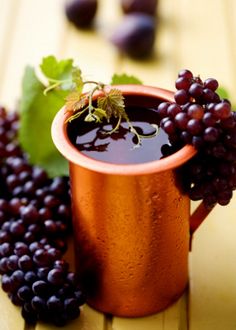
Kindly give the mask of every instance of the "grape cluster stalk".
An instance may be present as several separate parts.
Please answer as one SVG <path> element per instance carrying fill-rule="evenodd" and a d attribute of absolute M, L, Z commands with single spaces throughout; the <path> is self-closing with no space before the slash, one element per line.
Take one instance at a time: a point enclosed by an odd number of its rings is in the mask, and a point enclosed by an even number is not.
<path fill-rule="evenodd" d="M 161 128 L 168 134 L 171 146 L 163 148 L 166 155 L 186 144 L 191 144 L 197 149 L 197 153 L 183 168 L 184 180 L 185 188 L 193 201 L 202 200 L 207 208 L 212 208 L 215 204 L 226 205 L 229 203 L 236 188 L 236 114 L 232 109 L 231 102 L 227 99 L 221 99 L 217 92 L 218 82 L 215 78 L 209 78 L 204 81 L 199 77 L 194 77 L 190 70 L 184 69 L 179 72 L 175 85 L 177 90 L 174 95 L 175 102 L 164 102 L 160 103 L 157 110 L 159 116 Z"/>
<path fill-rule="evenodd" d="M 17 138 L 19 119 L 16 112 L 10 113 L 0 106 L 0 269 L 2 289 L 7 293 L 13 304 L 20 306 L 22 315 L 28 323 L 34 324 L 38 321 L 42 321 L 52 323 L 58 326 L 63 326 L 69 321 L 79 316 L 80 312 L 80 307 L 85 301 L 85 297 L 79 289 L 76 273 L 69 271 L 69 265 L 62 257 L 67 248 L 65 238 L 71 230 L 70 190 L 68 178 L 64 177 L 49 178 L 46 172 L 40 167 L 30 165 L 27 158 L 19 146 Z"/>

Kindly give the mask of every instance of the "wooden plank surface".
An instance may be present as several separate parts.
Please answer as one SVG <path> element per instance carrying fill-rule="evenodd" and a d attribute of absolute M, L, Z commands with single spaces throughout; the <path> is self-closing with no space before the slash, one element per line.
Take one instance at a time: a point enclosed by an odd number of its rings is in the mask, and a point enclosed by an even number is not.
<path fill-rule="evenodd" d="M 42 57 L 51 54 L 59 55 L 61 44 L 65 31 L 64 27 L 65 21 L 62 9 L 63 0 L 52 1 L 42 0 L 43 1 L 19 0 L 10 0 L 9 5 L 15 9 L 7 11 L 7 20 L 8 24 L 5 29 L 1 30 L 2 34 L 7 34 L 4 50 L 0 66 L 2 69 L 0 95 L 1 102 L 9 107 L 13 108 L 16 104 L 20 95 L 21 89 L 21 83 L 24 67 L 27 65 L 38 65 Z M 0 0 L 8 3 L 6 0 Z M 8 35 L 10 28 L 10 35 Z"/>
<path fill-rule="evenodd" d="M 212 329 L 216 330 L 227 329 L 236 329 L 236 317 L 235 313 L 236 303 L 236 282 L 235 278 L 236 272 L 236 251 L 235 234 L 236 220 L 235 216 L 236 212 L 236 197 L 235 195 L 230 205 L 225 207 L 216 207 L 209 216 L 206 222 L 202 224 L 195 236 L 193 242 L 193 251 L 190 257 L 191 272 L 190 279 L 191 294 L 190 297 L 190 330 L 207 330 Z"/>
<path fill-rule="evenodd" d="M 170 89 L 174 89 L 174 80 L 178 70 L 185 67 L 193 70 L 195 74 L 201 74 L 203 78 L 214 76 L 229 90 L 232 100 L 236 105 L 236 95 L 234 91 L 236 83 L 236 1 L 232 0 L 181 0 L 177 1 L 167 0 L 159 0 L 158 14 L 157 37 L 154 57 L 147 61 L 135 61 L 120 55 L 107 39 L 111 32 L 122 19 L 122 15 L 119 5 L 119 0 L 101 0 L 94 31 L 78 31 L 66 21 L 63 10 L 64 0 L 0 0 L 0 73 L 1 77 L 0 90 L 0 103 L 12 108 L 17 102 L 20 95 L 20 83 L 25 64 L 38 64 L 42 56 L 53 54 L 60 57 L 72 57 L 77 60 L 87 78 L 108 82 L 114 72 L 124 72 L 136 75 L 146 84 L 158 86 Z M 236 330 L 236 248 L 235 237 L 236 229 L 235 206 L 236 202 L 235 198 L 228 207 L 216 207 L 194 236 L 193 247 L 190 257 L 190 289 L 178 302 L 163 312 L 149 317 L 140 319 L 108 318 L 86 306 L 83 307 L 80 318 L 69 325 L 65 329 L 90 330 L 160 330 L 223 330 Z M 0 290 L 0 329 L 24 330 L 24 323 L 17 307 L 13 306 L 4 293 Z M 36 330 L 54 329 L 53 327 L 38 323 Z M 69 252 L 68 257 L 72 263 L 73 255 Z"/>
<path fill-rule="evenodd" d="M 0 288 L 0 305 L 1 309 L 0 318 L 0 329 L 9 330 L 23 330 L 25 326 L 24 320 L 21 316 L 20 309 L 12 304 L 5 292 L 3 292 Z"/>
<path fill-rule="evenodd" d="M 215 0 L 206 1 L 202 0 L 183 1 L 175 2 L 176 30 L 176 41 L 175 48 L 177 51 L 178 66 L 190 68 L 194 71 L 196 75 L 200 74 L 204 78 L 211 77 L 217 77 L 221 85 L 225 86 L 231 93 L 232 97 L 236 100 L 233 92 L 235 75 L 232 55 L 233 45 L 232 40 L 230 40 L 228 32 L 229 22 L 234 24 L 233 28 L 235 29 L 235 23 L 228 19 L 227 7 L 231 12 L 234 0 L 229 1 Z"/>
<path fill-rule="evenodd" d="M 235 314 L 236 302 L 236 283 L 235 279 L 236 271 L 235 265 L 236 253 L 235 234 L 236 230 L 235 205 L 235 197 L 229 206 L 225 207 L 217 206 L 208 217 L 207 221 L 201 226 L 194 236 L 192 252 L 190 256 L 190 277 L 189 326 L 190 330 L 205 330 L 236 329 L 236 318 Z M 179 67 L 192 68 L 193 72 L 200 73 L 205 78 L 212 76 L 218 78 L 220 84 L 227 88 L 234 103 L 236 102 L 236 97 L 234 91 L 236 73 L 235 68 L 235 41 L 236 33 L 235 14 L 236 10 L 235 1 L 224 1 L 218 0 L 214 1 L 194 0 L 190 1 L 179 1 L 174 11 L 178 22 L 176 34 L 177 38 L 176 46 L 178 63 Z"/>

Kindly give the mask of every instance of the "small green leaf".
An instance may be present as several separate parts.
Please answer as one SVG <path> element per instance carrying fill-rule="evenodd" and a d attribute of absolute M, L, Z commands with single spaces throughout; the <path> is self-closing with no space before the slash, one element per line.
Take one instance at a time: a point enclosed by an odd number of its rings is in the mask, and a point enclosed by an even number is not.
<path fill-rule="evenodd" d="M 132 75 L 122 74 L 115 74 L 112 76 L 111 85 L 128 84 L 142 84 L 141 80 L 136 77 Z"/>
<path fill-rule="evenodd" d="M 58 61 L 54 56 L 47 56 L 49 57 L 44 57 L 40 66 L 41 69 L 44 75 L 48 78 L 56 80 L 60 80 L 71 79 L 72 73 L 73 64 L 73 60 L 72 59 L 62 60 Z"/>
<path fill-rule="evenodd" d="M 72 80 L 75 84 L 77 92 L 82 93 L 83 87 L 83 82 L 82 78 L 81 71 L 78 67 L 73 67 L 72 72 Z"/>
<path fill-rule="evenodd" d="M 217 92 L 220 97 L 220 98 L 224 98 L 228 99 L 229 98 L 229 94 L 227 90 L 223 87 L 219 87 L 217 90 Z"/>
<path fill-rule="evenodd" d="M 103 109 L 97 108 L 95 108 L 93 112 L 93 114 L 96 118 L 96 122 L 100 122 L 98 123 L 103 122 L 101 121 L 105 118 L 107 118 L 106 113 Z"/>
<path fill-rule="evenodd" d="M 124 96 L 123 96 L 121 91 L 117 89 L 113 88 L 108 93 L 103 96 L 98 98 L 97 102 L 98 108 L 105 110 L 108 120 L 113 116 L 116 118 L 121 116 L 122 118 L 125 111 Z"/>
<path fill-rule="evenodd" d="M 89 113 L 89 115 L 88 113 L 84 120 L 86 122 L 94 122 L 96 120 L 94 116 L 93 118 L 93 115 Z"/>
<path fill-rule="evenodd" d="M 65 111 L 70 111 L 74 112 L 79 110 L 83 108 L 86 104 L 86 97 L 82 95 L 81 94 L 78 90 L 71 92 L 66 98 Z"/>
<path fill-rule="evenodd" d="M 23 79 L 22 92 L 22 96 L 20 102 L 20 117 L 21 119 L 20 124 L 19 137 L 20 143 L 24 151 L 28 153 L 30 163 L 42 166 L 51 176 L 64 175 L 68 174 L 68 166 L 65 160 L 54 146 L 51 136 L 51 126 L 53 119 L 57 112 L 64 104 L 64 100 L 69 91 L 55 90 L 51 91 L 46 97 L 43 93 L 44 85 L 38 80 L 33 67 L 28 66 L 25 71 Z"/>

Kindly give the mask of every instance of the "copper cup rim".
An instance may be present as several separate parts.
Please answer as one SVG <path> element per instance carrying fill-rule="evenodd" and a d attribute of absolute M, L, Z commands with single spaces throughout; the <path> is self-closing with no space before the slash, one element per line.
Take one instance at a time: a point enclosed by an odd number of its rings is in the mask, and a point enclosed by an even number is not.
<path fill-rule="evenodd" d="M 106 174 L 123 175 L 143 175 L 162 172 L 163 171 L 170 170 L 179 167 L 193 157 L 197 151 L 192 145 L 186 145 L 178 151 L 171 155 L 162 159 L 153 161 L 136 164 L 115 164 L 94 159 L 82 154 L 71 142 L 68 137 L 66 121 L 70 114 L 65 112 L 65 108 L 63 106 L 57 113 L 53 121 L 51 131 L 53 142 L 59 151 L 69 162 L 93 171 Z M 156 87 L 141 85 L 116 85 L 115 87 L 122 91 L 123 96 L 134 96 L 153 97 L 167 101 L 173 102 L 173 92 L 168 90 Z"/>

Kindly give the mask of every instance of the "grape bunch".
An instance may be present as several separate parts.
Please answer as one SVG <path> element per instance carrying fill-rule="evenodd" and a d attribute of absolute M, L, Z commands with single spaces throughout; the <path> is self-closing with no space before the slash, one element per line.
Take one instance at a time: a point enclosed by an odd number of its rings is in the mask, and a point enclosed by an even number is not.
<path fill-rule="evenodd" d="M 212 208 L 217 202 L 221 205 L 225 205 L 229 203 L 236 188 L 236 113 L 232 111 L 231 105 L 229 99 L 221 99 L 217 92 L 218 84 L 217 79 L 211 78 L 202 81 L 200 77 L 194 77 L 191 71 L 187 70 L 181 70 L 178 75 L 175 85 L 177 90 L 174 95 L 175 102 L 164 102 L 160 103 L 157 110 L 160 120 L 160 125 L 164 131 L 168 134 L 172 147 L 164 148 L 166 153 L 171 153 L 171 148 L 174 150 L 186 144 L 192 144 L 198 151 L 195 157 L 188 162 L 183 168 L 185 186 L 192 200 L 202 200 L 207 208 Z"/>
<path fill-rule="evenodd" d="M 0 269 L 2 289 L 7 293 L 12 302 L 22 308 L 22 315 L 28 323 L 34 323 L 40 320 L 61 326 L 80 315 L 80 305 L 84 303 L 84 297 L 78 286 L 76 274 L 69 271 L 69 264 L 61 258 L 66 249 L 65 237 L 71 230 L 71 218 L 69 184 L 68 178 L 64 177 L 48 178 L 47 173 L 41 168 L 37 166 L 31 166 L 18 144 L 17 135 L 19 120 L 17 113 L 7 113 L 5 109 L 0 106 L 0 244 Z"/>

